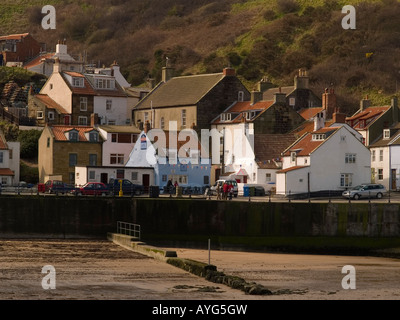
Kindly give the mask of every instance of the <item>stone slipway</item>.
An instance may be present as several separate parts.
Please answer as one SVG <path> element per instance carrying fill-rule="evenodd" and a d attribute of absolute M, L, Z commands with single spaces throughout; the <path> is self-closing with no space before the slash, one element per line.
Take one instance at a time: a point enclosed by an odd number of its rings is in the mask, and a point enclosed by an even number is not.
<path fill-rule="evenodd" d="M 190 259 L 178 258 L 176 251 L 167 250 L 160 248 L 148 245 L 137 238 L 127 235 L 112 233 L 108 233 L 107 236 L 108 240 L 125 248 L 154 258 L 160 260 L 189 272 L 195 275 L 202 277 L 211 282 L 223 284 L 235 289 L 241 290 L 248 294 L 255 295 L 270 295 L 273 293 L 263 286 L 254 282 L 247 282 L 242 278 L 236 276 L 228 275 L 218 271 L 216 266 L 197 261 Z"/>

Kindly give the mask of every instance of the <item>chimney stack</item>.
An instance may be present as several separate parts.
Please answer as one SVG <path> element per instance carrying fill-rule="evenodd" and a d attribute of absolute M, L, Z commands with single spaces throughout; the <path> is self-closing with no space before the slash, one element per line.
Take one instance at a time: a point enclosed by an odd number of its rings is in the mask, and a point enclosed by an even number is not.
<path fill-rule="evenodd" d="M 320 129 L 325 127 L 325 111 L 323 111 L 318 113 L 317 113 L 315 117 L 314 118 L 314 131 L 316 131 Z"/>
<path fill-rule="evenodd" d="M 94 127 L 99 124 L 99 118 L 97 113 L 92 113 L 90 117 L 90 123 L 91 127 Z"/>
<path fill-rule="evenodd" d="M 393 122 L 395 123 L 399 121 L 399 116 L 398 101 L 397 97 L 393 97 L 391 100 L 391 106 L 393 118 Z"/>
<path fill-rule="evenodd" d="M 368 94 L 365 99 L 364 97 L 360 102 L 360 111 L 364 111 L 367 108 L 371 106 L 371 102 L 368 97 Z"/>
<path fill-rule="evenodd" d="M 332 116 L 333 123 L 343 123 L 344 125 L 346 118 L 346 114 L 340 112 L 339 108 L 336 108 L 336 109 Z"/>
<path fill-rule="evenodd" d="M 283 94 L 280 86 L 279 88 L 279 92 L 275 93 L 274 96 L 274 103 L 285 104 L 286 104 L 286 95 L 284 92 Z"/>
<path fill-rule="evenodd" d="M 328 119 L 332 119 L 332 116 L 336 109 L 336 96 L 334 92 L 334 89 L 331 88 L 330 91 L 327 87 L 325 90 L 325 91 L 322 96 L 322 106 L 323 110 L 326 110 L 326 118 Z"/>
<path fill-rule="evenodd" d="M 57 56 L 54 60 L 55 62 L 54 61 L 53 73 L 60 73 L 61 70 L 60 65 L 60 60 Z"/>
<path fill-rule="evenodd" d="M 273 87 L 272 81 L 271 83 L 267 77 L 263 77 L 257 84 L 257 91 L 263 92 Z"/>
<path fill-rule="evenodd" d="M 263 96 L 262 92 L 260 91 L 252 91 L 251 94 L 251 105 L 253 105 L 262 100 Z"/>
<path fill-rule="evenodd" d="M 163 67 L 162 70 L 162 81 L 165 82 L 169 81 L 173 76 L 174 69 L 171 67 Z"/>
<path fill-rule="evenodd" d="M 294 83 L 295 89 L 309 89 L 309 79 L 307 71 L 304 69 L 299 69 L 299 71 L 298 75 L 296 75 L 294 79 Z"/>
<path fill-rule="evenodd" d="M 223 71 L 224 76 L 236 76 L 236 72 L 235 69 L 231 68 L 224 68 Z"/>

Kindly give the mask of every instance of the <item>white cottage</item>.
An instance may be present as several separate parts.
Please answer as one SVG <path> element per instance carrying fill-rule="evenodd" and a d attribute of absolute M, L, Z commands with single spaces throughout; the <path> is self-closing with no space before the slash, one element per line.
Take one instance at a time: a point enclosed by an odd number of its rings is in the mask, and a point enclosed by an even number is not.
<path fill-rule="evenodd" d="M 282 170 L 277 172 L 277 194 L 285 195 L 323 191 L 341 191 L 362 183 L 369 183 L 371 180 L 371 164 L 370 153 L 367 147 L 365 147 L 360 138 L 348 129 L 344 124 L 340 126 L 316 128 L 313 132 L 305 134 L 283 152 Z"/>

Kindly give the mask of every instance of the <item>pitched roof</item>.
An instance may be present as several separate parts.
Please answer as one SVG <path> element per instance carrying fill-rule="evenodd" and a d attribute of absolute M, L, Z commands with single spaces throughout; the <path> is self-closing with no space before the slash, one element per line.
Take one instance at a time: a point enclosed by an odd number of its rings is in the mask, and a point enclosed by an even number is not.
<path fill-rule="evenodd" d="M 224 78 L 224 73 L 216 73 L 214 74 L 209 74 L 175 77 L 166 82 L 161 82 L 142 100 L 136 105 L 135 109 L 146 109 L 163 107 L 180 106 L 195 105 L 218 83 Z"/>
<path fill-rule="evenodd" d="M 373 121 L 373 120 L 377 118 L 390 109 L 390 106 L 380 106 L 376 107 L 369 107 L 362 111 L 357 112 L 355 115 L 346 118 L 346 122 L 349 121 L 359 121 L 353 125 L 354 130 L 355 129 L 364 129 L 368 127 Z M 370 121 L 364 125 L 366 126 L 360 126 L 360 121 L 361 121 L 363 120 Z"/>
<path fill-rule="evenodd" d="M 79 142 L 88 142 L 88 140 L 84 134 L 96 130 L 94 127 L 82 126 L 71 126 L 57 125 L 53 125 L 55 126 L 50 126 L 48 127 L 49 129 L 52 133 L 56 141 L 68 141 L 68 140 L 65 134 L 70 131 L 74 130 L 78 131 L 78 134 Z"/>
<path fill-rule="evenodd" d="M 291 167 L 277 171 L 276 173 L 284 173 L 300 169 L 306 168 L 309 166 L 295 166 Z"/>
<path fill-rule="evenodd" d="M 10 170 L 12 169 L 6 168 L 0 168 L 0 176 L 12 176 L 16 175 L 14 173 L 14 171 Z"/>
<path fill-rule="evenodd" d="M 114 125 L 100 125 L 99 128 L 109 133 L 131 133 L 138 134 L 142 131 L 137 128 L 138 127 L 132 126 Z"/>
<path fill-rule="evenodd" d="M 56 54 L 54 53 L 45 53 L 47 54 L 42 54 L 33 59 L 25 64 L 24 65 L 23 67 L 26 69 L 32 68 L 36 66 L 41 64 L 44 60 L 49 59 L 50 59 Z"/>
<path fill-rule="evenodd" d="M 0 36 L 0 41 L 7 40 L 19 40 L 23 38 L 24 38 L 30 34 L 28 33 L 24 33 L 22 34 L 15 34 L 3 36 Z"/>
<path fill-rule="evenodd" d="M 114 77 L 112 77 L 105 75 L 98 75 L 86 74 L 84 75 L 85 79 L 89 81 L 93 89 L 98 96 L 117 97 L 128 97 L 128 93 L 125 92 Z M 111 79 L 115 80 L 115 88 L 113 89 L 97 89 L 95 86 L 95 78 L 96 76 L 105 79 Z"/>
<path fill-rule="evenodd" d="M 254 137 L 254 146 L 255 160 L 260 168 L 267 169 L 275 169 L 280 166 L 276 163 L 280 161 L 282 152 L 296 141 L 296 138 L 294 134 L 289 133 L 287 134 L 256 134 Z"/>
<path fill-rule="evenodd" d="M 60 105 L 47 95 L 43 94 L 39 94 L 35 95 L 35 98 L 39 100 L 46 105 L 47 108 L 54 109 L 59 113 L 62 114 L 68 114 L 68 112 Z"/>
<path fill-rule="evenodd" d="M 294 134 L 298 137 L 300 137 L 307 133 L 313 132 L 314 130 L 314 120 L 308 120 L 306 121 L 305 121 L 296 128 L 290 132 Z M 325 121 L 325 127 L 328 127 L 332 125 L 333 124 L 333 120 L 327 120 L 329 121 Z"/>
<path fill-rule="evenodd" d="M 284 156 L 289 156 L 292 151 L 295 151 L 297 154 L 297 156 L 308 156 L 313 152 L 326 141 L 326 139 L 322 140 L 313 140 L 313 133 L 320 134 L 326 134 L 327 138 L 336 131 L 340 129 L 340 127 L 325 127 L 311 133 L 307 133 L 302 137 L 298 139 L 295 143 L 285 150 Z"/>
<path fill-rule="evenodd" d="M 233 114 L 237 113 L 238 114 L 229 121 L 221 121 L 221 119 L 219 115 L 213 122 L 212 120 L 212 124 L 216 124 L 223 123 L 225 124 L 230 123 L 238 123 L 242 122 L 243 118 L 243 112 L 249 111 L 253 111 L 258 110 L 262 113 L 274 104 L 274 101 L 260 101 L 254 104 L 251 103 L 251 101 L 247 101 L 243 102 L 238 102 L 234 103 L 231 107 L 224 111 L 224 113 L 229 113 Z M 259 115 L 256 116 L 256 117 L 250 120 L 246 120 L 246 122 L 251 122 L 255 120 Z"/>
<path fill-rule="evenodd" d="M 305 108 L 298 111 L 298 112 L 305 120 L 309 120 L 311 119 L 317 114 L 323 110 L 323 108 L 321 107 L 319 108 Z"/>
<path fill-rule="evenodd" d="M 294 91 L 295 87 L 296 86 L 287 86 L 285 87 L 280 87 L 267 89 L 267 90 L 263 92 L 263 100 L 272 100 L 274 99 L 274 95 L 279 92 L 284 93 L 287 95 Z"/>
<path fill-rule="evenodd" d="M 83 74 L 78 73 L 76 72 L 65 71 L 61 72 L 61 74 L 64 79 L 65 83 L 69 86 L 73 94 L 84 95 L 96 95 L 96 93 L 92 86 Z M 65 77 L 65 74 L 70 76 L 73 77 L 83 78 L 84 80 L 84 87 L 78 87 L 72 86 L 69 82 Z"/>

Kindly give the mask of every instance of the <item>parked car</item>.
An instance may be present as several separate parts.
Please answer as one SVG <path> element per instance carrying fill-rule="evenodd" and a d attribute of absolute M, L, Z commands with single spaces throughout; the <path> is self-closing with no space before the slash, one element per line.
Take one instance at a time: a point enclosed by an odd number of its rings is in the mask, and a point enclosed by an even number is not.
<path fill-rule="evenodd" d="M 64 194 L 65 193 L 69 193 L 74 187 L 68 185 L 62 181 L 58 180 L 48 180 L 44 185 L 44 187 L 43 192 L 48 193 L 60 193 Z"/>
<path fill-rule="evenodd" d="M 387 191 L 385 187 L 381 184 L 364 184 L 356 186 L 355 187 L 349 190 L 344 191 L 341 195 L 347 198 L 351 198 L 355 200 L 357 200 L 361 198 L 375 198 L 375 197 L 379 199 L 386 195 Z"/>
<path fill-rule="evenodd" d="M 236 180 L 228 180 L 220 179 L 222 180 L 217 180 L 213 186 L 211 186 L 210 191 L 211 195 L 216 195 L 216 189 L 218 184 L 219 184 L 221 188 L 226 181 L 229 184 L 233 185 L 233 196 L 236 197 L 238 196 L 238 185 Z"/>
<path fill-rule="evenodd" d="M 103 183 L 99 182 L 89 182 L 87 183 L 81 187 L 76 188 L 70 192 L 73 194 L 78 195 L 99 195 L 103 196 L 111 194 L 110 193 L 108 186 Z"/>
<path fill-rule="evenodd" d="M 139 184 L 135 184 L 130 181 L 130 180 L 126 179 L 110 179 L 110 180 L 107 186 L 108 186 L 109 190 L 115 195 L 119 195 L 119 194 L 121 187 L 121 183 L 120 181 L 122 180 L 122 189 L 123 195 L 140 195 L 144 193 L 144 186 Z"/>

